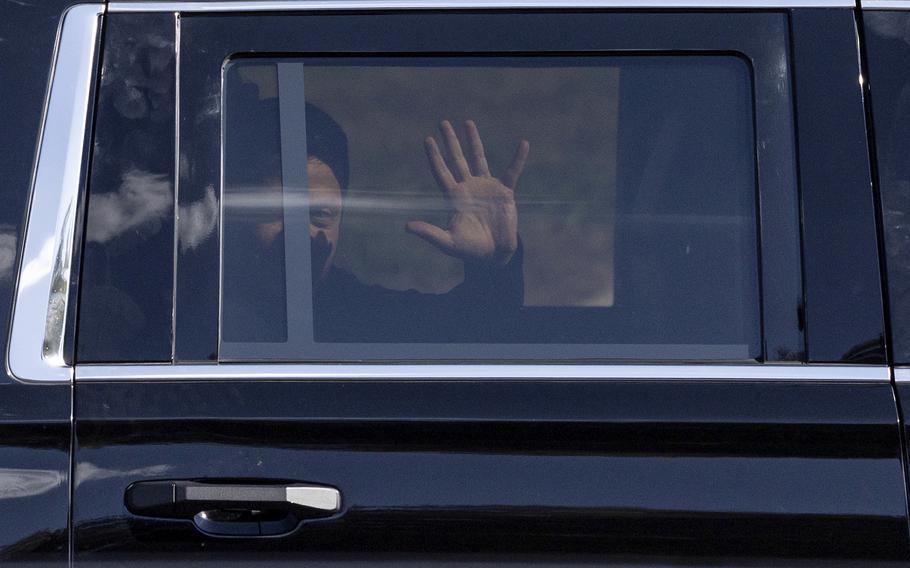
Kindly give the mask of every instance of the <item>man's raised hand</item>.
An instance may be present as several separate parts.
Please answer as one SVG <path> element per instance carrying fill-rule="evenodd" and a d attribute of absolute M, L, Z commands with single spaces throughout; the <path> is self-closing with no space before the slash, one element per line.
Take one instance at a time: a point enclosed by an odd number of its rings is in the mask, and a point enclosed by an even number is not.
<path fill-rule="evenodd" d="M 451 169 L 444 158 L 435 139 L 427 136 L 424 145 L 433 175 L 451 206 L 452 212 L 446 229 L 421 221 L 409 221 L 406 230 L 426 240 L 448 255 L 470 261 L 490 262 L 503 266 L 510 261 L 518 245 L 517 212 L 514 197 L 514 189 L 524 167 L 529 153 L 529 143 L 524 140 L 520 142 L 510 166 L 501 178 L 493 177 L 488 166 L 479 132 L 474 122 L 469 120 L 465 123 L 469 146 L 469 158 L 465 157 L 454 129 L 449 121 L 443 121 L 440 126 L 441 137 L 445 145 Z"/>

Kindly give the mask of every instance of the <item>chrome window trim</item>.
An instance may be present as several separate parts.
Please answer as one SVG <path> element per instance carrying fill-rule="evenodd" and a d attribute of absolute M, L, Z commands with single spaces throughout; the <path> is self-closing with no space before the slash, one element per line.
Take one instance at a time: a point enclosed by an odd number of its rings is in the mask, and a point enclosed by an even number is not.
<path fill-rule="evenodd" d="M 231 0 L 210 2 L 191 1 L 185 2 L 111 2 L 108 6 L 109 12 L 227 12 L 250 11 L 310 11 L 333 10 L 410 10 L 433 9 L 514 9 L 547 8 L 563 9 L 572 8 L 675 8 L 718 9 L 731 8 L 735 9 L 750 8 L 855 8 L 854 0 L 561 0 L 354 0 Z"/>
<path fill-rule="evenodd" d="M 684 364 L 650 365 L 624 364 L 609 365 L 571 364 L 214 364 L 184 365 L 146 364 L 76 365 L 75 382 L 102 381 L 213 381 L 258 380 L 276 381 L 291 380 L 405 381 L 488 380 L 541 381 L 593 381 L 614 380 L 637 381 L 687 381 L 756 382 L 760 381 L 838 383 L 890 383 L 890 368 L 885 366 L 835 365 L 805 365 L 735 364 L 730 365 Z"/>
<path fill-rule="evenodd" d="M 903 10 L 910 9 L 910 1 L 902 0 L 861 0 L 861 8 L 871 10 Z"/>
<path fill-rule="evenodd" d="M 54 53 L 30 195 L 29 207 L 6 356 L 7 371 L 10 376 L 22 382 L 72 382 L 73 370 L 64 359 L 63 348 L 74 242 L 76 208 L 79 195 L 98 39 L 100 17 L 105 11 L 105 4 L 80 4 L 70 7 L 62 16 Z"/>
<path fill-rule="evenodd" d="M 910 367 L 895 367 L 893 371 L 895 383 L 901 384 L 902 383 L 910 383 Z"/>
<path fill-rule="evenodd" d="M 175 28 L 174 45 L 175 49 L 174 98 L 174 144 L 173 209 L 174 213 L 172 227 L 173 232 L 171 309 L 170 340 L 171 346 L 170 351 L 171 361 L 176 360 L 177 312 L 177 301 L 179 253 L 179 208 L 178 208 L 180 192 L 180 77 L 181 51 L 180 47 L 181 37 L 181 20 L 179 12 L 174 14 Z M 223 216 L 223 212 L 219 211 L 219 221 Z"/>

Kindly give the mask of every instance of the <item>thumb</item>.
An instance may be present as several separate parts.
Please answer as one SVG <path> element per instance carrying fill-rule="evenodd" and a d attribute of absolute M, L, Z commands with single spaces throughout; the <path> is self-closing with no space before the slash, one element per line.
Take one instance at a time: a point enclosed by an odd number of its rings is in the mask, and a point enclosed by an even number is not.
<path fill-rule="evenodd" d="M 436 247 L 446 254 L 452 255 L 455 247 L 451 234 L 447 231 L 437 226 L 421 221 L 409 221 L 405 227 L 406 231 L 420 237 Z"/>

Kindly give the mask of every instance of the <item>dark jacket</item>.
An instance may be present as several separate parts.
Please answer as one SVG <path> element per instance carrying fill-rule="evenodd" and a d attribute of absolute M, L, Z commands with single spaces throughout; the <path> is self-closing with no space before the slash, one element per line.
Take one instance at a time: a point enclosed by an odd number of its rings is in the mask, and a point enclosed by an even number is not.
<path fill-rule="evenodd" d="M 522 305 L 524 293 L 522 264 L 523 250 L 520 244 L 508 266 L 497 267 L 476 263 L 465 263 L 465 277 L 462 283 L 444 294 L 428 294 L 412 290 L 398 291 L 364 283 L 348 271 L 334 266 L 322 281 L 314 283 L 313 303 L 314 339 L 318 342 L 486 342 L 501 337 L 502 326 L 513 322 Z M 278 237 L 270 247 L 264 247 L 254 239 L 251 231 L 225 232 L 222 328 L 222 339 L 232 342 L 283 342 L 287 340 L 287 302 L 283 239 Z"/>
<path fill-rule="evenodd" d="M 513 320 L 523 303 L 522 248 L 521 244 L 508 265 L 499 267 L 466 262 L 464 281 L 448 292 L 441 294 L 420 293 L 414 290 L 396 291 L 376 285 L 367 285 L 345 270 L 335 267 L 316 288 L 314 294 L 315 340 L 323 342 L 483 342 L 495 340 L 502 326 Z"/>

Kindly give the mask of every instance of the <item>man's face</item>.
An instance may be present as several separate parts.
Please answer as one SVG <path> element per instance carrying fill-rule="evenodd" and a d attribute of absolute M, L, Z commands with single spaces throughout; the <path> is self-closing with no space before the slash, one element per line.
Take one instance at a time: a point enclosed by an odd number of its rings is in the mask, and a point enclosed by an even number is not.
<path fill-rule="evenodd" d="M 317 158 L 309 157 L 307 165 L 310 201 L 309 205 L 312 269 L 318 281 L 326 277 L 333 262 L 338 243 L 342 209 L 342 198 L 340 184 L 329 166 Z"/>

